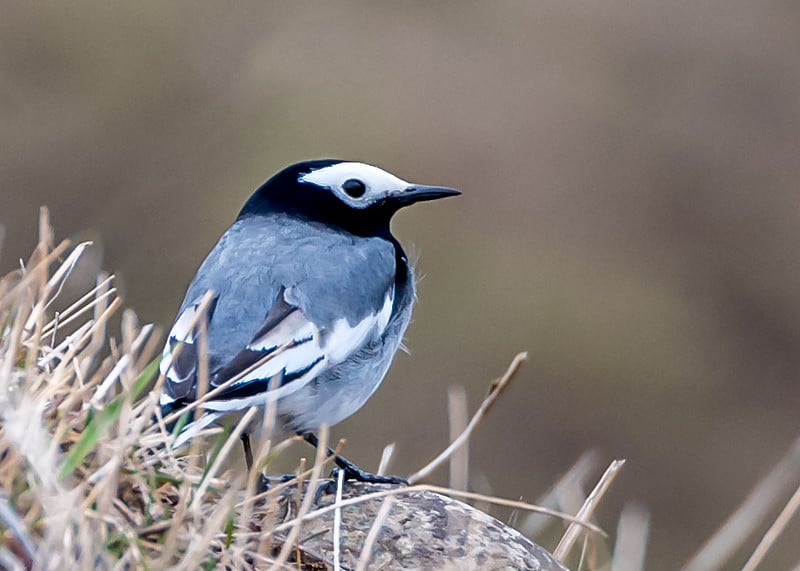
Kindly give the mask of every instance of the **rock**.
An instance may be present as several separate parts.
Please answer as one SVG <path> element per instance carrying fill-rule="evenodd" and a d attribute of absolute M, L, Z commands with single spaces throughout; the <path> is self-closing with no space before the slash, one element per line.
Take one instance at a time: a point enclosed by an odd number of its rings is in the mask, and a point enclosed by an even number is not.
<path fill-rule="evenodd" d="M 550 553 L 500 521 L 464 503 L 445 496 L 427 491 L 413 491 L 392 495 L 393 502 L 373 545 L 367 569 L 374 570 L 417 569 L 436 569 L 481 570 L 502 569 L 556 571 L 567 571 Z M 341 508 L 340 547 L 340 569 L 355 569 L 365 542 L 385 498 L 376 498 Z M 303 523 L 293 555 L 299 555 L 301 569 L 333 569 L 333 540 L 334 512 L 330 511 L 314 519 Z M 278 523 L 291 520 L 296 514 L 296 490 L 290 488 L 281 497 L 277 518 Z M 343 491 L 344 499 L 387 490 L 394 486 L 347 482 Z M 315 508 L 333 504 L 333 494 L 322 494 Z M 287 536 L 283 533 L 278 542 Z"/>

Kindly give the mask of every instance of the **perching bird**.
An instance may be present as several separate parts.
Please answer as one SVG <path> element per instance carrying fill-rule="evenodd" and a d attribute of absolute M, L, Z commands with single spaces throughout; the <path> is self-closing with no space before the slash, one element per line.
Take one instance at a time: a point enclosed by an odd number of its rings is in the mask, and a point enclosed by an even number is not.
<path fill-rule="evenodd" d="M 167 379 L 160 402 L 164 416 L 194 402 L 198 388 L 201 330 L 207 331 L 208 391 L 226 385 L 206 402 L 176 440 L 176 447 L 227 415 L 242 415 L 251 407 L 276 402 L 277 433 L 297 433 L 316 446 L 315 432 L 322 425 L 335 425 L 361 408 L 378 387 L 387 372 L 410 321 L 415 294 L 414 274 L 403 249 L 390 230 L 390 219 L 403 206 L 459 194 L 455 189 L 412 184 L 369 164 L 336 160 L 313 160 L 289 166 L 265 182 L 244 205 L 237 218 L 208 255 L 189 286 L 164 349 L 160 369 Z M 395 483 L 395 479 L 365 473 L 344 458 L 336 458 L 348 479 Z M 248 468 L 253 463 L 248 431 L 254 427 L 246 427 L 242 437 Z M 204 315 L 197 315 L 203 296 L 211 296 Z"/>

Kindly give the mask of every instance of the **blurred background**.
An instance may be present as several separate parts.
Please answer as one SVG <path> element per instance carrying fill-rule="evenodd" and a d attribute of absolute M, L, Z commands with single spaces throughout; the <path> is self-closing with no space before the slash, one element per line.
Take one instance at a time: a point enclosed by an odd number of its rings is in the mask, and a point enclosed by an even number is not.
<path fill-rule="evenodd" d="M 96 261 L 120 276 L 127 302 L 144 319 L 168 328 L 196 267 L 255 187 L 288 162 L 330 156 L 373 162 L 409 180 L 462 188 L 463 197 L 405 211 L 395 219 L 395 231 L 418 262 L 420 301 L 407 340 L 411 355 L 401 354 L 380 391 L 363 410 L 334 431 L 349 438 L 347 455 L 374 470 L 384 443 L 397 442 L 394 472 L 412 473 L 448 442 L 446 387 L 463 384 L 473 410 L 516 352 L 528 349 L 531 359 L 472 439 L 470 466 L 473 488 L 512 498 L 536 499 L 587 449 L 597 449 L 603 461 L 624 457 L 629 461 L 598 517 L 611 530 L 622 503 L 634 499 L 649 507 L 653 519 L 648 569 L 673 569 L 690 555 L 780 457 L 799 433 L 797 380 L 800 369 L 800 4 L 791 1 L 541 2 L 263 3 L 4 3 L 0 27 L 0 222 L 6 228 L 0 265 L 7 272 L 34 247 L 39 205 L 49 205 L 58 236 L 97 240 Z M 784 568 L 800 559 L 796 546 L 784 540 L 768 559 L 771 568 Z"/>

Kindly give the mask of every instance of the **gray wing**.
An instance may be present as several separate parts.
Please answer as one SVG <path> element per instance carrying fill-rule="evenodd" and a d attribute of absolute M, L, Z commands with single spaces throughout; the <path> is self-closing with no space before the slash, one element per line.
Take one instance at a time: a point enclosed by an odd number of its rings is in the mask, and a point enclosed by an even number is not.
<path fill-rule="evenodd" d="M 212 387 L 237 379 L 204 408 L 221 411 L 236 410 L 293 392 L 328 368 L 343 361 L 385 331 L 394 308 L 395 250 L 391 242 L 378 238 L 361 238 L 338 232 L 327 227 L 277 216 L 240 219 L 226 232 L 201 266 L 188 291 L 165 347 L 160 370 L 166 377 L 166 392 L 161 403 L 193 400 L 197 384 L 196 376 L 200 323 L 205 318 L 207 326 L 210 380 Z M 208 292 L 214 293 L 205 316 L 198 315 L 199 303 Z M 278 390 L 269 392 L 270 384 L 276 375 L 280 375 Z"/>

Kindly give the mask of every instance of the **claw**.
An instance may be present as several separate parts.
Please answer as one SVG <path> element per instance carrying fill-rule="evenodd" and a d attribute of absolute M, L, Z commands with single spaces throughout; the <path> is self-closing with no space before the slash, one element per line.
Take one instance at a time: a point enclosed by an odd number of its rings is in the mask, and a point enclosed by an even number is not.
<path fill-rule="evenodd" d="M 313 504 L 318 506 L 320 504 L 320 500 L 323 495 L 335 495 L 337 490 L 337 479 L 327 479 L 319 481 L 316 489 L 314 497 Z"/>
<path fill-rule="evenodd" d="M 330 477 L 337 481 L 339 471 L 344 471 L 344 481 L 356 481 L 374 484 L 382 484 L 399 485 L 408 486 L 408 480 L 398 476 L 391 476 L 379 475 L 364 471 L 348 461 L 345 460 L 345 466 L 340 465 L 333 469 Z"/>
<path fill-rule="evenodd" d="M 330 448 L 326 448 L 329 456 L 335 456 L 334 460 L 337 467 L 331 473 L 332 480 L 320 485 L 318 492 L 315 496 L 315 503 L 322 493 L 335 493 L 339 470 L 344 471 L 344 480 L 349 481 L 356 481 L 373 484 L 408 485 L 408 481 L 402 477 L 378 475 L 367 472 L 363 470 L 346 458 L 340 455 Z M 314 433 L 301 433 L 305 441 L 315 447 L 319 445 L 318 439 Z"/>
<path fill-rule="evenodd" d="M 270 489 L 272 480 L 278 480 L 278 483 L 282 484 L 294 480 L 297 476 L 293 474 L 284 474 L 277 477 L 270 478 L 261 473 L 259 485 L 257 487 L 257 493 L 262 493 L 267 491 Z"/>

